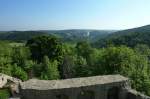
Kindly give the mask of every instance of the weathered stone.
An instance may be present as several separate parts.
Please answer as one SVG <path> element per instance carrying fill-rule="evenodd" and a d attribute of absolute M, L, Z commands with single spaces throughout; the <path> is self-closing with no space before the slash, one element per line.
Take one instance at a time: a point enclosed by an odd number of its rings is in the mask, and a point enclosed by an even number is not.
<path fill-rule="evenodd" d="M 19 92 L 19 86 L 22 81 L 16 78 L 3 74 L 0 73 L 0 88 L 6 88 L 10 89 L 11 95 L 14 96 L 18 96 Z"/>
<path fill-rule="evenodd" d="M 21 93 L 22 99 L 49 99 L 47 98 L 54 99 L 120 99 L 119 92 L 123 86 L 124 89 L 126 84 L 127 86 L 127 82 L 129 82 L 129 79 L 120 75 L 106 75 L 104 76 L 85 77 L 83 78 L 75 78 L 63 80 L 53 80 L 49 81 L 43 80 L 32 79 L 28 81 L 21 83 Z"/>
<path fill-rule="evenodd" d="M 147 96 L 141 93 L 137 92 L 137 91 L 132 89 L 128 89 L 126 93 L 128 93 L 126 95 L 127 99 L 150 99 L 150 97 Z"/>
<path fill-rule="evenodd" d="M 11 83 L 18 84 L 22 82 L 22 81 L 18 79 L 4 74 L 0 73 L 0 88 L 1 88 L 5 87 L 7 83 Z"/>
<path fill-rule="evenodd" d="M 14 98 L 8 98 L 11 99 L 21 99 L 18 97 Z"/>
<path fill-rule="evenodd" d="M 80 78 L 76 78 L 61 80 L 45 80 L 31 79 L 25 82 L 21 83 L 21 87 L 22 89 L 26 89 L 45 90 L 56 89 L 71 88 L 75 88 L 87 86 L 98 85 L 104 84 L 115 83 L 119 82 L 119 83 L 128 81 L 128 78 L 124 77 L 120 75 L 106 75 L 108 76 L 104 75 L 106 76 L 100 76 L 88 77 Z"/>

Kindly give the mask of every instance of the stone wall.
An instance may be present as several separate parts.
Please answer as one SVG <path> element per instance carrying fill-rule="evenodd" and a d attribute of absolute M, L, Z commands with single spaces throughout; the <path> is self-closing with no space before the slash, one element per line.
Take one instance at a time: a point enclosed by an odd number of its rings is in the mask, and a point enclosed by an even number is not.
<path fill-rule="evenodd" d="M 23 87 L 21 90 L 21 99 L 123 99 L 120 97 L 125 97 L 126 94 L 122 94 L 121 91 L 124 88 L 129 88 L 130 84 L 129 86 L 128 80 L 122 80 L 116 82 L 112 80 L 113 83 L 111 83 L 109 81 L 110 79 L 100 79 L 104 82 L 99 84 L 94 85 L 90 85 L 86 86 L 87 83 L 85 83 L 85 86 L 71 87 L 64 88 L 60 88 L 59 84 L 55 84 L 53 85 L 59 87 L 56 89 L 48 89 L 44 90 L 44 89 L 39 90 L 39 89 L 36 85 L 36 88 L 32 86 L 31 87 L 30 85 L 31 89 L 27 88 L 27 89 Z M 80 82 L 82 86 L 82 80 L 81 78 L 81 82 L 77 80 L 77 83 Z M 70 82 L 71 81 L 68 81 L 68 85 Z M 106 81 L 106 84 L 105 81 L 103 80 L 107 80 Z M 85 77 L 84 79 L 86 79 Z M 65 84 L 64 86 L 66 86 Z M 87 79 L 88 81 L 88 78 Z M 40 84 L 40 81 L 39 82 Z"/>
<path fill-rule="evenodd" d="M 4 75 L 0 74 L 0 88 L 3 88 L 6 83 L 7 83 L 7 79 Z"/>
<path fill-rule="evenodd" d="M 19 93 L 19 86 L 22 81 L 16 78 L 3 74 L 0 73 L 0 88 L 6 88 L 10 89 L 11 94 L 10 92 L 10 94 L 13 96 L 17 96 Z"/>
<path fill-rule="evenodd" d="M 125 98 L 128 99 L 150 99 L 150 97 L 147 96 L 143 94 L 136 91 L 137 90 L 129 89 L 124 89 L 125 94 Z"/>
<path fill-rule="evenodd" d="M 76 88 L 63 89 L 47 90 L 32 90 L 34 89 L 22 90 L 21 93 L 21 99 L 120 99 L 120 98 L 119 94 L 120 90 L 122 84 L 120 83 L 117 83 L 113 84 L 99 85 L 91 86 Z M 64 97 L 66 96 L 67 98 L 63 98 L 64 95 Z M 86 94 L 87 93 L 89 94 Z"/>
<path fill-rule="evenodd" d="M 17 84 L 21 83 L 22 81 L 21 80 L 7 75 L 3 74 L 0 73 L 0 88 L 6 87 L 5 86 L 6 84 L 11 82 Z"/>

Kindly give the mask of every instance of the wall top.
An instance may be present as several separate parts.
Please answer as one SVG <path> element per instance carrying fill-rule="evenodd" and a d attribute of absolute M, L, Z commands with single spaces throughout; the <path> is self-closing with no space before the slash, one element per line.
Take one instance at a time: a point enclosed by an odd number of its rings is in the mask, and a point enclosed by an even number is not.
<path fill-rule="evenodd" d="M 22 82 L 21 85 L 21 89 L 28 89 L 43 90 L 58 89 L 70 88 L 74 88 L 88 86 L 97 85 L 104 84 L 124 82 L 128 81 L 129 79 L 120 75 L 105 75 L 103 76 L 98 76 L 88 77 L 76 78 L 61 80 L 45 80 L 31 79 L 25 82 Z"/>
<path fill-rule="evenodd" d="M 20 84 L 22 81 L 21 80 L 7 75 L 0 73 L 0 88 L 2 88 L 6 85 L 4 84 L 7 84 L 8 81 L 10 81 L 16 84 Z"/>

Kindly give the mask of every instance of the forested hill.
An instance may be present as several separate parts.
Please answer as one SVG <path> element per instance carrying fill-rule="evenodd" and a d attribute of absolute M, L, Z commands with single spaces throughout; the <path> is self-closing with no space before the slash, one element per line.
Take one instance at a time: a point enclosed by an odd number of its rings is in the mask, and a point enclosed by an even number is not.
<path fill-rule="evenodd" d="M 35 31 L 11 31 L 9 32 L 0 32 L 0 40 L 8 40 L 21 41 L 27 40 L 37 36 L 45 35 L 49 35 L 47 33 Z"/>
<path fill-rule="evenodd" d="M 150 25 L 148 25 L 146 26 L 141 27 L 130 29 L 129 29 L 121 31 L 115 32 L 109 35 L 103 39 L 101 39 L 94 44 L 94 46 L 100 47 L 104 47 L 110 44 L 117 45 L 115 46 L 126 45 L 130 47 L 133 47 L 137 45 L 138 44 L 145 44 L 150 46 Z"/>
<path fill-rule="evenodd" d="M 86 40 L 95 41 L 99 39 L 103 38 L 110 34 L 111 33 L 116 31 L 112 30 L 81 30 L 76 29 L 72 30 L 49 30 L 33 31 L 18 31 L 4 32 L 0 32 L 0 40 L 26 40 L 30 39 L 36 36 L 43 35 L 54 35 L 59 37 L 62 38 L 63 41 L 69 41 L 69 42 L 73 41 L 77 41 Z"/>

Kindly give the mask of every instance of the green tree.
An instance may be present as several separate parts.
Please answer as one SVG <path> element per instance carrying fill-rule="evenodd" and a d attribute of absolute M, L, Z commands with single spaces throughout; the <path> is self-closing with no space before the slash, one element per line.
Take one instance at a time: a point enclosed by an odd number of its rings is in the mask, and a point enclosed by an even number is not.
<path fill-rule="evenodd" d="M 132 83 L 132 87 L 138 90 L 147 94 L 149 94 L 150 87 L 147 86 L 150 86 L 149 80 L 150 81 L 148 74 L 148 58 L 146 56 L 139 54 L 141 53 L 136 53 L 133 49 L 123 46 L 119 47 L 110 47 L 103 49 L 101 58 L 99 58 L 98 63 L 100 65 L 96 65 L 94 71 L 95 75 L 110 74 L 120 74 L 126 76 L 130 78 Z M 148 87 L 145 87 L 146 86 Z"/>
<path fill-rule="evenodd" d="M 27 80 L 28 78 L 28 77 L 27 73 L 20 67 L 16 65 L 18 64 L 14 64 L 13 67 L 12 72 L 12 76 L 18 78 L 20 78 L 22 80 Z"/>
<path fill-rule="evenodd" d="M 75 62 L 75 68 L 74 66 L 75 72 L 75 76 L 78 77 L 83 77 L 92 76 L 91 66 L 88 65 L 86 61 L 87 60 L 82 57 L 82 56 L 78 56 L 74 58 L 76 59 L 74 60 Z"/>
<path fill-rule="evenodd" d="M 11 47 L 10 47 L 8 42 L 0 41 L 0 72 L 3 73 L 8 74 L 6 75 L 11 75 L 11 68 L 12 70 L 11 65 L 12 60 L 11 55 L 12 50 Z"/>
<path fill-rule="evenodd" d="M 23 68 L 26 73 L 27 73 L 29 78 L 33 78 L 35 76 L 34 71 L 34 66 L 37 65 L 36 63 L 31 60 L 26 60 L 23 67 L 25 68 Z"/>
<path fill-rule="evenodd" d="M 91 59 L 92 59 L 93 50 L 89 43 L 85 41 L 81 41 L 83 42 L 78 42 L 76 46 L 78 56 L 81 56 L 86 59 L 87 62 L 90 66 L 92 63 Z"/>
<path fill-rule="evenodd" d="M 50 61 L 48 57 L 49 56 L 44 56 L 43 62 L 42 66 L 43 64 L 43 71 L 41 73 L 41 79 L 51 80 L 55 79 L 59 79 L 60 78 L 58 68 L 58 64 L 57 60 L 53 61 Z"/>
<path fill-rule="evenodd" d="M 74 62 L 73 57 L 68 55 L 65 55 L 63 59 L 63 61 L 59 69 L 60 69 L 60 74 L 62 79 L 65 79 L 74 77 L 74 69 L 73 69 L 75 65 Z"/>
<path fill-rule="evenodd" d="M 12 54 L 12 64 L 14 64 L 14 63 L 18 65 L 18 66 L 24 66 L 25 62 L 25 61 L 30 59 L 30 52 L 28 48 L 24 47 L 13 47 Z M 23 68 L 25 67 L 21 67 Z"/>
<path fill-rule="evenodd" d="M 148 45 L 142 44 L 137 44 L 134 48 L 134 49 L 136 52 L 146 56 L 150 58 L 150 49 Z"/>
<path fill-rule="evenodd" d="M 62 44 L 56 37 L 52 36 L 41 36 L 33 38 L 29 40 L 28 40 L 26 45 L 28 46 L 31 52 L 32 59 L 35 60 L 40 63 L 40 61 L 41 63 L 45 55 L 48 56 L 49 59 L 52 60 L 58 60 L 56 61 L 60 62 L 62 61 L 62 57 L 63 53 Z"/>
<path fill-rule="evenodd" d="M 74 58 L 76 55 L 76 51 L 74 45 L 66 43 L 64 43 L 63 46 L 64 53 L 63 58 L 62 64 L 59 66 L 60 75 L 62 79 L 70 78 L 74 77 L 74 67 L 75 65 Z"/>
<path fill-rule="evenodd" d="M 34 76 L 39 78 L 41 76 L 41 72 L 45 71 L 43 69 L 43 64 L 42 63 L 38 63 L 37 65 L 37 63 L 33 65 L 33 70 Z"/>

